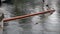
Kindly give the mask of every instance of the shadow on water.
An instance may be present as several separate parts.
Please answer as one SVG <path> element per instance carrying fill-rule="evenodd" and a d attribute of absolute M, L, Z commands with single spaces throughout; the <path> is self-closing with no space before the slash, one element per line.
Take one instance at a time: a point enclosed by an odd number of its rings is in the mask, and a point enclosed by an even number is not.
<path fill-rule="evenodd" d="M 30 14 L 30 13 L 27 9 L 26 11 L 27 8 L 23 6 L 25 5 L 23 5 L 21 6 L 20 6 L 19 10 L 18 7 L 14 7 L 16 8 L 15 11 L 12 12 L 12 14 L 15 14 L 11 17 L 19 16 L 26 15 L 26 14 Z M 31 18 L 27 18 L 23 19 L 20 19 L 19 22 L 22 23 L 29 23 L 26 21 L 30 21 Z"/>

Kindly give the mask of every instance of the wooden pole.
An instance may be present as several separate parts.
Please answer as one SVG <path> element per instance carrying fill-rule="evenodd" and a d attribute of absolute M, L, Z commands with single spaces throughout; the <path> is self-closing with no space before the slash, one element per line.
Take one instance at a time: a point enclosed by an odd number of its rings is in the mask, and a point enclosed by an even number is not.
<path fill-rule="evenodd" d="M 38 15 L 41 14 L 52 13 L 56 10 L 48 10 L 46 11 L 39 12 L 37 13 L 31 14 L 20 16 L 8 18 L 4 18 L 3 21 L 4 22 L 10 21 L 18 19 L 28 18 L 27 17 Z"/>

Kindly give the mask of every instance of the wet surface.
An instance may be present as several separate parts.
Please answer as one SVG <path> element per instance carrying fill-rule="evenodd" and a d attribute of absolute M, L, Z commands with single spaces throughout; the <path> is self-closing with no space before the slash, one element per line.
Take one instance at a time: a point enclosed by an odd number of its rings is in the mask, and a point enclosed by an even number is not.
<path fill-rule="evenodd" d="M 3 34 L 60 34 L 60 9 L 59 11 L 60 7 L 59 8 L 60 4 L 59 6 L 58 1 L 53 0 L 52 2 L 51 0 L 51 5 L 50 6 L 54 8 L 56 11 L 51 15 L 47 17 L 48 16 L 44 17 L 45 16 L 40 17 L 40 15 L 35 16 L 24 19 L 17 20 L 6 22 L 7 24 L 7 26 L 4 26 L 4 29 Z M 5 12 L 4 11 L 5 17 L 5 18 L 9 18 L 20 14 L 14 12 L 13 13 L 14 9 L 12 7 L 14 6 L 10 5 L 4 4 L 2 8 L 3 8 Z M 34 11 L 33 11 L 32 7 L 29 7 L 29 9 L 33 12 L 28 12 L 28 9 L 27 12 L 23 13 L 25 12 L 20 12 L 21 15 L 27 14 L 25 13 L 29 14 L 30 13 L 35 13 L 40 11 L 42 10 L 38 10 L 41 8 L 37 8 L 40 6 L 36 7 Z M 23 14 L 21 14 L 21 13 L 22 13 Z"/>
<path fill-rule="evenodd" d="M 3 30 L 0 26 L 0 34 L 4 33 L 3 32 Z"/>

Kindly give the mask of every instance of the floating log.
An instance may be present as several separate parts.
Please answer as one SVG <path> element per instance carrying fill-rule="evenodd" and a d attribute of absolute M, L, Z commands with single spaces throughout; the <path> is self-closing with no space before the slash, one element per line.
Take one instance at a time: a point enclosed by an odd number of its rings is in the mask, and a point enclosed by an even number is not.
<path fill-rule="evenodd" d="M 32 14 L 22 15 L 24 16 L 19 16 L 8 18 L 4 18 L 3 21 L 4 22 L 10 21 L 18 19 L 22 19 L 33 16 L 41 14 L 52 13 L 56 10 L 46 10 L 48 11 L 44 11 Z"/>

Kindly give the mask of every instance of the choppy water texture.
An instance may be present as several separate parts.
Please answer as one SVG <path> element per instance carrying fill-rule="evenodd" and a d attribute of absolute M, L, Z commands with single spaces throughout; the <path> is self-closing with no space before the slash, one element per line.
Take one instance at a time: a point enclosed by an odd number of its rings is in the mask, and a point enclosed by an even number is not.
<path fill-rule="evenodd" d="M 3 34 L 60 34 L 60 4 L 59 0 L 50 0 L 47 2 L 44 3 L 48 3 L 51 7 L 55 8 L 56 11 L 51 15 L 46 18 L 44 16 L 40 17 L 39 15 L 31 17 L 24 19 L 12 21 L 7 22 L 5 23 L 9 23 L 5 26 L 4 25 L 4 29 Z M 40 11 L 38 10 L 42 10 L 38 7 L 36 7 L 34 11 L 31 6 L 30 8 L 29 6 L 29 10 L 31 10 L 29 13 L 28 10 L 24 12 L 24 11 L 19 13 L 18 11 L 17 13 L 13 11 L 15 10 L 13 8 L 14 6 L 6 4 L 3 4 L 1 8 L 2 9 L 4 10 L 5 18 L 9 18 L 17 15 L 22 14 L 35 13 Z M 47 1 L 48 0 L 46 0 L 46 1 Z M 20 14 L 17 14 L 18 13 Z M 44 19 L 43 20 L 43 18 L 44 18 Z M 37 24 L 36 25 L 36 23 L 37 23 Z"/>

